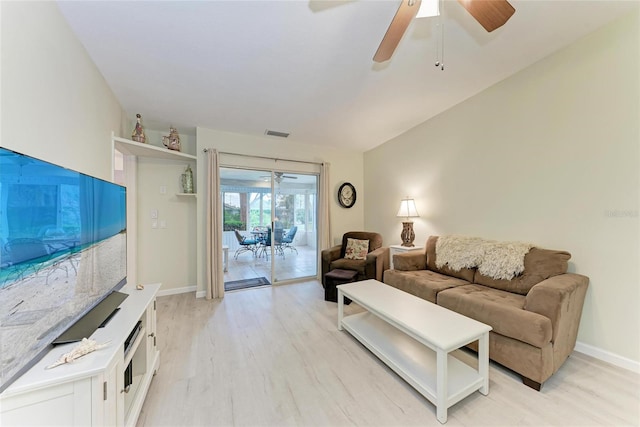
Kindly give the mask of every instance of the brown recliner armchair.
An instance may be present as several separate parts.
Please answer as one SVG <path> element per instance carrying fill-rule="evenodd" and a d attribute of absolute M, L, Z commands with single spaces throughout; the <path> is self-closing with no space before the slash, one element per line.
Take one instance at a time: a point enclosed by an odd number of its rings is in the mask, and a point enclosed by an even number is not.
<path fill-rule="evenodd" d="M 379 233 L 359 231 L 348 232 L 343 235 L 342 244 L 322 251 L 322 283 L 324 288 L 326 286 L 325 279 L 325 274 L 334 269 L 354 270 L 359 272 L 356 280 L 374 279 L 382 281 L 384 271 L 389 269 L 389 247 L 382 247 L 382 237 Z M 369 241 L 368 253 L 365 260 L 344 259 L 348 238 Z"/>

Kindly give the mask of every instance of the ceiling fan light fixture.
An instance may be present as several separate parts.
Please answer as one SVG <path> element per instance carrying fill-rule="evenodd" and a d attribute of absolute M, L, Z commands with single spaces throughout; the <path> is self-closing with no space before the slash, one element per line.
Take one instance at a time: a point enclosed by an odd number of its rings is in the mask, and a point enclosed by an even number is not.
<path fill-rule="evenodd" d="M 415 18 L 435 17 L 440 15 L 439 6 L 439 0 L 422 0 L 419 9 Z"/>

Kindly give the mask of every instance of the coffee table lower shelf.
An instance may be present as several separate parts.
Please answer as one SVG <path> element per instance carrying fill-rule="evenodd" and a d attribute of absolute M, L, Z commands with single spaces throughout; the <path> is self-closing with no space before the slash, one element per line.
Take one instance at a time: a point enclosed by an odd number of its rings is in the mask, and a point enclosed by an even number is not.
<path fill-rule="evenodd" d="M 365 312 L 343 317 L 342 326 L 352 335 L 407 382 L 431 402 L 438 407 L 437 385 L 437 353 L 431 349 L 370 312 Z M 444 377 L 447 391 L 444 407 L 448 408 L 482 387 L 484 379 L 479 372 L 451 355 L 447 354 L 447 371 Z M 443 417 L 438 417 L 440 422 L 446 422 L 446 410 Z"/>

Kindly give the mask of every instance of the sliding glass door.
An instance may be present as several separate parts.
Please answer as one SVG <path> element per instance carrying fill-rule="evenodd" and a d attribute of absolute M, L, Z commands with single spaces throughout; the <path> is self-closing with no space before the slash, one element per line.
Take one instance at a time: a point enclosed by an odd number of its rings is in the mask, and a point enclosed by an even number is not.
<path fill-rule="evenodd" d="M 314 174 L 291 173 L 283 171 L 247 169 L 224 167 L 220 169 L 221 193 L 223 204 L 223 246 L 227 248 L 229 260 L 225 278 L 225 282 L 265 277 L 271 283 L 294 280 L 306 277 L 315 277 L 317 272 L 317 198 L 318 176 Z"/>
<path fill-rule="evenodd" d="M 305 277 L 316 276 L 317 266 L 317 198 L 318 176 L 294 173 L 273 172 L 273 184 L 274 192 L 273 197 L 274 209 L 273 225 L 274 223 L 273 244 L 274 255 L 273 270 L 274 281 L 286 281 Z"/>

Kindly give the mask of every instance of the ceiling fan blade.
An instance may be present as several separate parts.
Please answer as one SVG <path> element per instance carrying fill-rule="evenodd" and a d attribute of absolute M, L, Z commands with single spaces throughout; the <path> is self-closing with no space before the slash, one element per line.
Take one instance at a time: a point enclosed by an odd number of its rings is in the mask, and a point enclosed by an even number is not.
<path fill-rule="evenodd" d="M 506 0 L 457 0 L 489 33 L 505 24 L 514 13 L 516 9 Z"/>
<path fill-rule="evenodd" d="M 403 0 L 400 5 L 390 25 L 373 58 L 374 62 L 383 62 L 390 59 L 405 32 L 412 20 L 416 16 L 422 0 Z"/>

